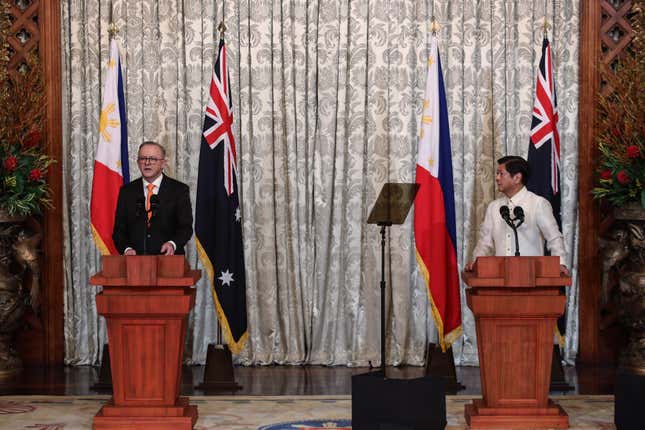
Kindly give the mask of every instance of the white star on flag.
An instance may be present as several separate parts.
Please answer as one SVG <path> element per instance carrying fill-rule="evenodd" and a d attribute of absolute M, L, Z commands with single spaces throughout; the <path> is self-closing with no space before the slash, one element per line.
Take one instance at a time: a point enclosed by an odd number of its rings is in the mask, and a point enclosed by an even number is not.
<path fill-rule="evenodd" d="M 221 272 L 221 276 L 218 279 L 222 281 L 222 285 L 226 285 L 231 286 L 231 282 L 235 281 L 233 280 L 233 274 L 229 272 L 228 268 L 226 271 Z"/>
<path fill-rule="evenodd" d="M 239 222 L 241 219 L 241 213 L 239 207 L 235 210 L 235 218 L 236 222 Z"/>

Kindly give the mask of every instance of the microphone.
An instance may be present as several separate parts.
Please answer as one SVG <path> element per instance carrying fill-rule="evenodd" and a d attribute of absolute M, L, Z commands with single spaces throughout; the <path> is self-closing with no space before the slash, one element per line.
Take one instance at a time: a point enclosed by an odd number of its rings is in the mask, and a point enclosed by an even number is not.
<path fill-rule="evenodd" d="M 145 214 L 144 205 L 144 199 L 143 197 L 139 197 L 138 199 L 137 197 L 136 204 L 135 217 L 139 218 L 144 212 Z"/>
<path fill-rule="evenodd" d="M 515 220 L 519 221 L 516 226 L 517 229 L 525 220 L 525 215 L 523 210 L 521 206 L 516 206 L 513 211 Z"/>
<path fill-rule="evenodd" d="M 150 199 L 150 207 L 151 219 L 155 215 L 159 207 L 159 199 L 158 195 L 154 194 L 153 194 Z"/>
<path fill-rule="evenodd" d="M 510 210 L 508 206 L 505 205 L 500 207 L 499 211 L 503 219 L 507 222 L 511 221 L 510 220 Z"/>

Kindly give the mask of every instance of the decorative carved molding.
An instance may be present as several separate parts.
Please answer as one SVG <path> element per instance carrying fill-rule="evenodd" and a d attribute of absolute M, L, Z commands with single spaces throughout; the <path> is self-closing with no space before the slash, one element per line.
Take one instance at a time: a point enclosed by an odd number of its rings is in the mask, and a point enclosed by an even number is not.
<path fill-rule="evenodd" d="M 38 53 L 39 43 L 41 39 L 41 32 L 39 26 L 40 0 L 16 0 L 11 2 L 9 9 L 12 23 L 9 33 L 8 42 L 12 51 L 8 67 L 11 73 L 18 73 L 24 67 L 26 67 L 25 60 L 27 55 L 32 52 Z"/>

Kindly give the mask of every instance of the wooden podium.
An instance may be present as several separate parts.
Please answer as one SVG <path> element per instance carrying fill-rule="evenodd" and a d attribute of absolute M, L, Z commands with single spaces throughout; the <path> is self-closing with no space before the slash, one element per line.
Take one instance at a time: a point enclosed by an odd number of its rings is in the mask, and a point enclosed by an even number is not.
<path fill-rule="evenodd" d="M 200 270 L 191 270 L 183 256 L 102 256 L 102 271 L 90 278 L 90 284 L 103 286 L 103 291 L 96 296 L 97 312 L 106 318 L 110 348 L 113 397 L 94 417 L 93 430 L 119 429 L 124 430 L 177 430 L 192 429 L 197 419 L 197 406 L 189 405 L 187 399 L 179 397 L 182 359 L 188 314 L 195 302 L 195 291 L 192 287 L 201 277 Z"/>
<path fill-rule="evenodd" d="M 465 407 L 466 422 L 474 429 L 503 428 L 525 429 L 536 428 L 568 428 L 568 417 L 565 411 L 548 398 L 553 344 L 554 329 L 558 317 L 563 313 L 566 298 L 560 291 L 561 286 L 571 284 L 571 278 L 560 274 L 559 257 L 479 257 L 472 272 L 463 272 L 463 281 L 472 288 L 466 289 L 467 303 L 475 317 L 483 399 L 474 401 Z"/>

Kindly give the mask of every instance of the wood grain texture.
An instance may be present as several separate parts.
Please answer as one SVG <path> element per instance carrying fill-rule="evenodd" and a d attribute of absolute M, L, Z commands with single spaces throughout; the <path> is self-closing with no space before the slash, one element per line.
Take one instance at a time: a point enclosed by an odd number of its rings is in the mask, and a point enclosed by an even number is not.
<path fill-rule="evenodd" d="M 483 286 L 479 286 L 477 266 L 466 282 L 471 288 L 466 290 L 467 302 L 475 317 L 483 399 L 465 407 L 466 419 L 471 428 L 568 428 L 568 417 L 561 408 L 551 402 L 548 398 L 552 355 L 553 329 L 559 316 L 564 312 L 566 297 L 559 292 L 559 287 L 535 287 L 536 279 L 549 274 L 550 260 L 558 257 L 489 257 L 484 273 L 490 278 L 484 278 Z M 503 283 L 497 286 L 490 286 L 488 279 L 504 279 Z M 562 278 L 570 282 L 570 278 Z"/>
<path fill-rule="evenodd" d="M 94 429 L 126 428 L 135 430 L 172 428 L 177 429 L 192 429 L 197 419 L 197 408 L 188 404 L 186 400 L 179 397 L 181 384 L 181 368 L 188 315 L 195 302 L 195 289 L 187 286 L 171 284 L 174 279 L 181 283 L 187 280 L 193 281 L 200 278 L 187 265 L 183 256 L 104 256 L 102 271 L 91 278 L 90 283 L 103 285 L 103 292 L 96 296 L 97 312 L 106 318 L 110 345 L 113 397 L 110 403 L 102 408 L 94 418 Z M 184 273 L 178 273 L 177 268 L 181 268 Z M 170 277 L 160 276 L 169 273 Z"/>

